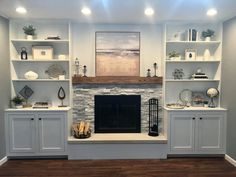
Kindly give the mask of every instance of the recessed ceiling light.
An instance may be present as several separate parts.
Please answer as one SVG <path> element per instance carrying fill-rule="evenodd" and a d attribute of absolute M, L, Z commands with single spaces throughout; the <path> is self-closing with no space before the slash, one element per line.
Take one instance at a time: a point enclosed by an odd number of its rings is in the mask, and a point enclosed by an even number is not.
<path fill-rule="evenodd" d="M 27 13 L 27 10 L 23 7 L 17 7 L 16 10 L 16 12 L 23 14 Z"/>
<path fill-rule="evenodd" d="M 145 14 L 148 16 L 152 16 L 154 14 L 154 10 L 152 8 L 149 8 L 145 9 Z"/>
<path fill-rule="evenodd" d="M 85 15 L 90 15 L 91 14 L 91 10 L 90 9 L 85 7 L 86 8 L 84 8 L 80 11 Z"/>
<path fill-rule="evenodd" d="M 217 15 L 218 12 L 217 11 L 215 8 L 211 8 L 213 9 L 209 9 L 207 12 L 208 17 L 209 16 L 213 16 Z"/>

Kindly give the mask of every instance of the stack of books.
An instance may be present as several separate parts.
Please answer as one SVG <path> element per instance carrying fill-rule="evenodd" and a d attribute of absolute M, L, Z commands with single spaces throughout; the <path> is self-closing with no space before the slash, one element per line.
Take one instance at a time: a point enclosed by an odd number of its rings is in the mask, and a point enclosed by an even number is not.
<path fill-rule="evenodd" d="M 188 41 L 197 41 L 198 37 L 198 33 L 196 29 L 189 29 L 188 32 Z"/>
<path fill-rule="evenodd" d="M 196 73 L 192 75 L 190 79 L 196 80 L 199 79 L 208 79 L 208 76 L 204 73 Z"/>

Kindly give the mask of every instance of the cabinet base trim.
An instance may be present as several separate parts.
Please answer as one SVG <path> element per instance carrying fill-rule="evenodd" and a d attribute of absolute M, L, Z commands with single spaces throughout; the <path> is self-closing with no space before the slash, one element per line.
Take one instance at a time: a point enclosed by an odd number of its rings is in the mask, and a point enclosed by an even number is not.
<path fill-rule="evenodd" d="M 7 162 L 8 160 L 7 156 L 3 157 L 5 158 L 0 159 L 0 166 Z"/>
<path fill-rule="evenodd" d="M 225 160 L 226 160 L 230 163 L 236 167 L 236 160 L 235 160 L 229 156 L 230 155 L 225 154 Z"/>

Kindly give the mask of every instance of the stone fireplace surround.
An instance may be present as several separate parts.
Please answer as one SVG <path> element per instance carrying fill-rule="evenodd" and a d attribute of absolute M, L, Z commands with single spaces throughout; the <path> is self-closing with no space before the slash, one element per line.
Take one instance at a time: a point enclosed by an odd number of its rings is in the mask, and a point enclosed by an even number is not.
<path fill-rule="evenodd" d="M 89 121 L 91 124 L 94 132 L 94 95 L 141 95 L 141 133 L 93 133 L 91 137 L 87 139 L 76 139 L 72 137 L 68 137 L 68 159 L 117 159 L 166 159 L 167 155 L 168 147 L 166 133 L 163 128 L 166 127 L 166 120 L 164 119 L 162 107 L 163 103 L 162 88 L 162 84 L 127 84 L 129 83 L 121 84 L 96 84 L 78 84 L 73 86 L 73 121 L 76 122 L 83 120 Z M 149 113 L 148 100 L 151 98 L 159 98 L 159 136 L 157 137 L 148 136 L 148 121 Z"/>
<path fill-rule="evenodd" d="M 149 115 L 148 110 L 148 100 L 151 98 L 158 98 L 159 102 L 159 131 L 162 135 L 163 131 L 163 113 L 162 108 L 163 102 L 162 89 L 162 85 L 152 84 L 78 84 L 73 86 L 73 122 L 78 122 L 82 120 L 90 122 L 92 128 L 92 132 L 94 132 L 94 96 L 97 95 L 141 95 L 141 133 L 148 133 L 148 121 Z"/>

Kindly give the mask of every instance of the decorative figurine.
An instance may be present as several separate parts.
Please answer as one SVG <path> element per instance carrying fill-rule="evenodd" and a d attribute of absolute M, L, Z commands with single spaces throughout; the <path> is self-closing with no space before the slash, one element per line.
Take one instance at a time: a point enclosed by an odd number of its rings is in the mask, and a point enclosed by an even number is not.
<path fill-rule="evenodd" d="M 28 58 L 26 50 L 26 47 L 22 47 L 21 50 L 21 59 L 23 60 L 27 60 Z"/>
<path fill-rule="evenodd" d="M 156 73 L 158 66 L 157 68 L 157 63 L 155 63 L 153 64 L 154 68 L 154 73 L 155 73 L 153 77 L 157 77 Z"/>
<path fill-rule="evenodd" d="M 61 101 L 61 105 L 57 106 L 60 107 L 67 107 L 63 104 L 63 100 L 64 100 L 66 96 L 65 91 L 62 87 L 60 87 L 58 93 L 58 97 Z"/>
<path fill-rule="evenodd" d="M 84 73 L 83 77 L 88 77 L 86 76 L 87 70 L 87 68 L 85 64 L 83 67 L 83 75 Z"/>
<path fill-rule="evenodd" d="M 79 73 L 80 65 L 78 58 L 76 58 L 75 61 L 75 76 L 77 76 L 77 77 L 81 75 Z"/>
<path fill-rule="evenodd" d="M 151 73 L 149 68 L 147 71 L 147 77 L 151 77 Z"/>
<path fill-rule="evenodd" d="M 214 102 L 214 98 L 218 96 L 219 94 L 219 93 L 218 89 L 214 88 L 209 88 L 206 92 L 207 96 L 210 97 L 210 101 L 208 105 L 208 107 L 213 108 L 217 107 L 216 106 L 216 104 Z"/>

